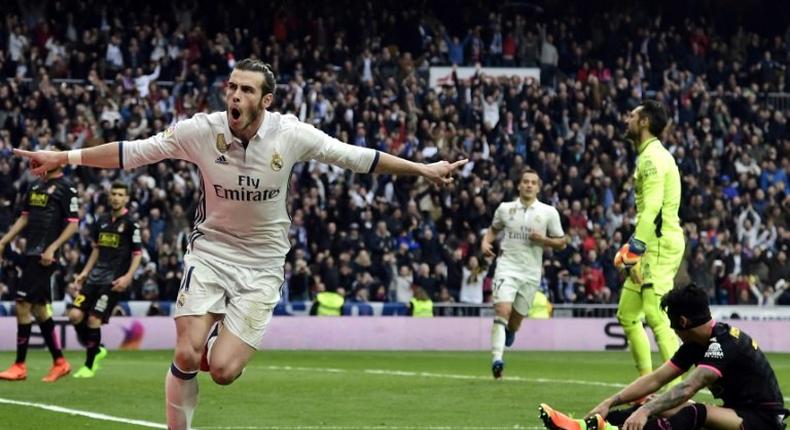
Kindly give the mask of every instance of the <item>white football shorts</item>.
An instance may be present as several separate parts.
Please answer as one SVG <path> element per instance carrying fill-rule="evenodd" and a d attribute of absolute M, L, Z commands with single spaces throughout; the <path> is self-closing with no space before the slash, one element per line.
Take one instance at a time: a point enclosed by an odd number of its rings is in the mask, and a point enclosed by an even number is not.
<path fill-rule="evenodd" d="M 214 259 L 187 254 L 184 259 L 184 273 L 176 304 L 175 318 L 188 315 L 224 314 L 224 327 L 254 349 L 258 349 L 273 314 L 274 308 L 279 301 L 284 280 L 284 268 L 282 264 L 252 268 L 219 263 Z"/>
<path fill-rule="evenodd" d="M 529 280 L 520 279 L 516 276 L 500 275 L 496 274 L 493 280 L 492 287 L 493 303 L 512 303 L 514 310 L 523 316 L 527 315 L 532 304 L 536 293 L 539 289 L 539 283 Z"/>

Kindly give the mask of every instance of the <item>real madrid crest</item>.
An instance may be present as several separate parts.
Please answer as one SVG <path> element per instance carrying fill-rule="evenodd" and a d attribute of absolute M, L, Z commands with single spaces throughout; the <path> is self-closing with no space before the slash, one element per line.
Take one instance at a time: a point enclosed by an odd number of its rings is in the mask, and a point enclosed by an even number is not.
<path fill-rule="evenodd" d="M 509 220 L 512 221 L 515 219 L 515 214 L 517 210 L 517 208 L 511 208 L 508 210 Z"/>
<path fill-rule="evenodd" d="M 282 168 L 284 163 L 282 157 L 279 153 L 275 152 L 272 156 L 271 164 L 270 165 L 273 171 L 280 171 Z"/>
<path fill-rule="evenodd" d="M 224 135 L 224 134 L 221 133 L 217 135 L 216 142 L 216 148 L 219 152 L 224 153 L 228 151 L 229 147 L 229 146 L 226 142 Z"/>

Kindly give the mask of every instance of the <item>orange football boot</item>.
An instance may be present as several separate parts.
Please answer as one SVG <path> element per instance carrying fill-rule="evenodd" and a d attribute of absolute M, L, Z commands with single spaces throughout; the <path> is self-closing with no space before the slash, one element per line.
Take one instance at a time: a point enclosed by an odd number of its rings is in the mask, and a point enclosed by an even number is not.
<path fill-rule="evenodd" d="M 23 380 L 27 379 L 27 369 L 25 363 L 14 363 L 6 370 L 0 373 L 0 379 L 12 381 Z"/>
<path fill-rule="evenodd" d="M 44 382 L 54 382 L 60 378 L 66 375 L 70 372 L 71 368 L 69 364 L 65 359 L 66 358 L 61 357 L 56 360 L 50 370 L 48 374 L 41 380 Z"/>

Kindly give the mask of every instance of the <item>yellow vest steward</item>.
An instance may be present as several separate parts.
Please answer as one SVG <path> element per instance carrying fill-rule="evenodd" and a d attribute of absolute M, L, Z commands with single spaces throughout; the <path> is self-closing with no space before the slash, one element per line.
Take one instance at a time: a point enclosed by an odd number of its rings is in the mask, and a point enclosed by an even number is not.
<path fill-rule="evenodd" d="M 325 291 L 317 294 L 316 299 L 319 304 L 317 312 L 317 316 L 341 316 L 341 313 L 344 302 L 344 297 L 335 292 L 329 292 Z"/>
<path fill-rule="evenodd" d="M 409 301 L 412 305 L 413 314 L 411 315 L 414 317 L 433 317 L 433 302 L 430 300 L 420 300 L 413 298 Z"/>
<path fill-rule="evenodd" d="M 546 295 L 541 292 L 536 292 L 533 302 L 528 312 L 527 318 L 538 319 L 549 319 L 551 316 L 551 312 L 553 307 L 546 296 Z"/>

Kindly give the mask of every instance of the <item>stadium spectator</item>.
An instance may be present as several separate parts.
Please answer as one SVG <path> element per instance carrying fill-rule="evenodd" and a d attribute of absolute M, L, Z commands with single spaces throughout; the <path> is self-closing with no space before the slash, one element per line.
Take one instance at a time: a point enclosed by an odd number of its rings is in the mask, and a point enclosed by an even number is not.
<path fill-rule="evenodd" d="M 410 299 L 407 313 L 410 316 L 422 318 L 434 316 L 433 302 L 425 289 L 421 287 L 414 287 L 414 296 Z"/>
<path fill-rule="evenodd" d="M 272 63 L 280 78 L 275 109 L 312 121 L 333 136 L 349 135 L 349 141 L 420 161 L 464 155 L 472 160 L 452 187 L 428 192 L 434 209 L 443 213 L 438 223 L 414 193 L 415 182 L 404 178 L 349 176 L 330 168 L 308 165 L 295 169 L 289 199 L 290 214 L 303 211 L 305 234 L 297 242 L 311 271 L 330 284 L 344 267 L 338 256 L 352 242 L 349 263 L 365 248 L 377 265 L 372 244 L 349 241 L 353 223 L 362 224 L 361 214 L 348 204 L 361 185 L 377 204 L 370 206 L 372 227 L 384 220 L 393 240 L 398 268 L 407 263 L 414 272 L 424 260 L 418 243 L 426 224 L 433 224 L 433 235 L 464 248 L 476 241 L 497 204 L 516 195 L 511 180 L 527 165 L 546 178 L 542 195 L 566 215 L 577 200 L 580 215 L 595 224 L 599 204 L 603 206 L 603 237 L 614 247 L 630 236 L 634 218 L 629 179 L 633 170 L 632 151 L 621 137 L 621 115 L 643 98 L 658 98 L 670 107 L 673 126 L 664 141 L 681 169 L 683 188 L 681 219 L 686 231 L 702 231 L 718 222 L 711 250 L 722 253 L 727 275 L 752 270 L 753 249 L 734 250 L 739 244 L 737 222 L 749 205 L 762 217 L 756 233 L 764 264 L 774 268 L 780 251 L 788 252 L 790 142 L 785 109 L 770 93 L 788 90 L 786 25 L 767 25 L 765 15 L 782 21 L 784 14 L 760 14 L 757 9 L 739 14 L 745 25 L 736 26 L 698 2 L 699 13 L 677 19 L 666 4 L 662 21 L 650 21 L 631 10 L 594 11 L 587 16 L 572 7 L 536 14 L 511 9 L 489 17 L 490 5 L 469 4 L 469 18 L 453 20 L 451 11 L 416 5 L 420 25 L 403 26 L 402 4 L 382 3 L 383 15 L 360 8 L 316 4 L 315 14 L 274 30 L 275 21 L 260 23 L 252 16 L 289 16 L 294 6 L 284 6 L 281 15 L 268 4 L 253 5 L 254 13 L 239 17 L 209 4 L 174 5 L 175 14 L 147 16 L 122 4 L 111 8 L 104 20 L 92 2 L 49 2 L 40 13 L 48 29 L 44 38 L 27 11 L 11 4 L 0 25 L 0 229 L 6 232 L 32 179 L 10 152 L 11 147 L 36 148 L 53 139 L 76 149 L 118 139 L 131 140 L 158 132 L 195 112 L 223 109 L 221 87 L 236 59 L 253 54 Z M 144 262 L 160 266 L 160 254 L 183 259 L 185 227 L 192 221 L 201 190 L 198 171 L 187 163 L 175 161 L 121 175 L 94 169 L 77 168 L 74 177 L 79 189 L 91 189 L 104 200 L 114 179 L 133 182 L 132 212 L 139 220 L 144 238 Z M 470 79 L 455 78 L 441 89 L 429 86 L 426 65 L 470 66 L 497 58 L 496 28 L 502 36 L 502 62 L 506 62 L 512 33 L 516 65 L 540 68 L 543 42 L 553 38 L 557 61 L 554 80 L 492 79 L 482 69 Z M 497 124 L 488 131 L 484 126 L 486 97 L 499 101 Z M 370 26 L 335 38 L 346 25 L 341 9 Z M 550 297 L 557 302 L 585 301 L 584 296 L 561 298 L 560 276 L 550 279 Z M 618 279 L 603 267 L 612 302 L 619 299 Z M 683 265 L 688 265 L 704 242 L 690 239 Z M 144 269 L 139 269 L 130 298 L 141 299 Z M 99 207 L 85 196 L 86 224 L 91 224 Z M 573 231 L 572 246 L 581 252 L 587 230 Z M 56 278 L 55 300 L 65 296 L 66 278 Z M 13 270 L 5 269 L 0 276 L 13 291 Z M 156 288 L 167 298 L 166 278 L 155 278 Z M 339 70 L 324 67 L 333 56 L 343 60 Z M 775 282 L 760 276 L 755 288 L 764 290 Z M 63 20 L 63 8 L 74 5 L 73 19 Z M 159 77 L 146 85 L 139 78 L 153 75 L 159 68 Z M 318 251 L 327 251 L 335 261 L 320 260 Z M 90 254 L 81 249 L 79 270 Z M 87 243 L 88 228 L 74 242 Z M 567 270 L 570 258 L 556 259 Z M 353 73 L 342 71 L 350 61 Z"/>
<path fill-rule="evenodd" d="M 343 287 L 339 287 L 336 291 L 327 291 L 321 290 L 316 294 L 316 298 L 310 310 L 310 315 L 325 316 L 342 316 L 342 310 L 345 300 L 345 290 Z"/>
<path fill-rule="evenodd" d="M 476 256 L 472 255 L 468 259 L 467 263 L 463 270 L 462 286 L 460 292 L 460 302 L 467 303 L 479 304 L 483 303 L 483 284 L 484 270 L 480 265 Z"/>

